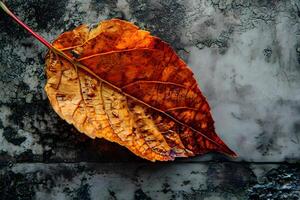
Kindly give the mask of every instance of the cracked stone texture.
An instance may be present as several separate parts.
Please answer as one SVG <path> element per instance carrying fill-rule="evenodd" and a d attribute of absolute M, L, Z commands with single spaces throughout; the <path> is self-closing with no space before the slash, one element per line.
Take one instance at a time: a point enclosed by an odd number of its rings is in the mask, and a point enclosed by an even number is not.
<path fill-rule="evenodd" d="M 204 156 L 188 159 L 178 159 L 175 163 L 159 164 L 151 164 L 138 158 L 122 147 L 100 139 L 93 140 L 81 134 L 57 116 L 50 106 L 43 88 L 45 84 L 44 57 L 48 50 L 0 11 L 0 180 L 0 199 L 102 199 L 180 199 L 299 199 L 300 119 L 300 2 L 295 0 L 278 1 L 274 0 L 87 0 L 47 0 L 7 0 L 6 3 L 22 20 L 51 42 L 61 33 L 84 23 L 95 24 L 104 19 L 119 18 L 128 20 L 168 42 L 193 70 L 202 90 L 210 103 L 218 135 L 240 156 L 233 163 L 222 155 L 211 153 Z"/>

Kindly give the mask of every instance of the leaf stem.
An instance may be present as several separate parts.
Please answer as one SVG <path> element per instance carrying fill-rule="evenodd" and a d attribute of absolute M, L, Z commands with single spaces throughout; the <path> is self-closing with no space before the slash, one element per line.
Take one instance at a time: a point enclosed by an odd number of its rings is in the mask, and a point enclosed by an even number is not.
<path fill-rule="evenodd" d="M 29 32 L 37 39 L 49 49 L 52 50 L 55 48 L 50 43 L 41 36 L 35 32 L 24 23 L 15 15 L 12 13 L 2 1 L 0 1 L 0 6 L 5 13 L 6 13 L 15 21 L 25 29 Z"/>
<path fill-rule="evenodd" d="M 76 61 L 71 58 L 66 54 L 60 50 L 54 47 L 54 46 L 41 36 L 35 32 L 30 28 L 15 15 L 12 13 L 2 1 L 0 1 L 0 6 L 5 13 L 6 13 L 20 25 L 36 38 L 38 40 L 43 44 L 50 50 L 55 53 L 61 56 L 69 61 L 75 66 L 75 67 L 77 71 Z"/>

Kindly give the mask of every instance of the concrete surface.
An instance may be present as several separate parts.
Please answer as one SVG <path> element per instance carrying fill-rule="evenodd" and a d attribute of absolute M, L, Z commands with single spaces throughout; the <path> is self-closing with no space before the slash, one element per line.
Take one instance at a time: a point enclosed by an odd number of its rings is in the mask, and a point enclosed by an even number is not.
<path fill-rule="evenodd" d="M 300 2 L 295 0 L 169 0 L 47 0 L 9 0 L 5 3 L 27 24 L 50 41 L 56 38 L 59 34 L 83 23 L 94 24 L 102 20 L 115 17 L 128 20 L 169 42 L 193 70 L 203 92 L 207 97 L 212 109 L 218 134 L 240 157 L 233 161 L 221 155 L 212 153 L 204 156 L 188 159 L 179 159 L 172 163 L 150 163 L 139 159 L 123 148 L 102 140 L 92 140 L 81 134 L 58 117 L 51 108 L 43 90 L 45 82 L 44 59 L 47 50 L 4 14 L 0 12 L 0 195 L 0 199 L 207 199 L 300 199 L 300 166 Z"/>

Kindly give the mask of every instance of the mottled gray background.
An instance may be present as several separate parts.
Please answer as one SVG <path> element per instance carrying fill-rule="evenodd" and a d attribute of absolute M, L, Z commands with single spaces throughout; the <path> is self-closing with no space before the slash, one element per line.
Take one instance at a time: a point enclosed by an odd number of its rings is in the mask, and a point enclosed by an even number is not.
<path fill-rule="evenodd" d="M 60 34 L 83 23 L 94 24 L 102 20 L 115 17 L 128 20 L 169 42 L 193 70 L 203 92 L 207 97 L 212 109 L 218 134 L 240 157 L 234 161 L 219 154 L 208 154 L 204 156 L 188 159 L 178 159 L 174 162 L 166 163 L 150 163 L 138 158 L 122 147 L 102 140 L 93 140 L 79 133 L 56 115 L 50 106 L 43 88 L 45 84 L 44 59 L 47 49 L 1 12 L 0 17 L 0 193 L 0 199 L 140 199 L 203 199 L 207 200 L 236 199 L 280 199 L 295 200 L 300 199 L 300 12 L 300 1 L 293 0 L 110 0 L 6 0 L 7 5 L 27 24 L 51 42 Z"/>

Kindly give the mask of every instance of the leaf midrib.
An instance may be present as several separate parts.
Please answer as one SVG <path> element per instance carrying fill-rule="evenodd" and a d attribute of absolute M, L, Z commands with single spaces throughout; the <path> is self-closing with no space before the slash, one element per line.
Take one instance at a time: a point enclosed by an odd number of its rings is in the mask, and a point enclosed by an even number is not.
<path fill-rule="evenodd" d="M 59 50 L 59 55 L 63 57 L 69 61 L 74 65 L 76 71 L 80 68 L 89 74 L 93 76 L 104 83 L 108 85 L 119 92 L 127 97 L 148 107 L 166 116 L 171 119 L 175 122 L 197 133 L 201 135 L 208 140 L 218 146 L 222 149 L 224 149 L 224 147 L 207 136 L 201 132 L 190 126 L 180 121 L 164 111 L 152 106 L 149 104 L 125 92 L 120 88 L 106 80 L 100 77 L 95 73 L 87 67 L 77 61 L 75 61 L 60 50 L 56 49 L 58 52 Z"/>

